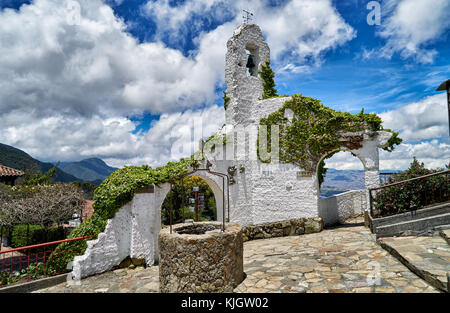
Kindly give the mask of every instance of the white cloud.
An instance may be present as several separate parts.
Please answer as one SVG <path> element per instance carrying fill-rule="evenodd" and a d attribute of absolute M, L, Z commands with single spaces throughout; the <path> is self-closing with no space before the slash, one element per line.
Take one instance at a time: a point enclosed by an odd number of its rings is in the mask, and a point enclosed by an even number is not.
<path fill-rule="evenodd" d="M 188 126 L 202 119 L 205 123 L 204 136 L 209 136 L 223 124 L 224 109 L 214 104 L 217 86 L 223 85 L 226 42 L 241 21 L 241 8 L 246 5 L 245 1 L 233 2 L 200 0 L 172 8 L 164 1 L 146 5 L 149 13 L 154 12 L 159 31 L 171 33 L 175 40 L 182 37 L 187 26 L 197 34 L 193 41 L 197 48 L 187 56 L 159 41 L 140 43 L 127 32 L 124 21 L 116 17 L 112 9 L 103 0 L 79 0 L 81 11 L 78 17 L 71 1 L 47 0 L 36 0 L 28 5 L 22 5 L 19 10 L 4 9 L 0 11 L 0 96 L 0 142 L 15 146 L 44 161 L 57 160 L 66 161 L 98 156 L 117 166 L 146 163 L 157 166 L 186 155 L 171 151 L 172 145 L 183 137 L 187 148 L 193 141 L 196 147 L 199 138 L 184 138 Z M 290 49 L 296 51 L 289 62 L 298 63 L 309 57 L 318 62 L 320 54 L 350 39 L 355 34 L 334 9 L 329 0 L 303 1 L 291 0 L 278 9 L 269 8 L 266 2 L 252 1 L 257 19 L 272 46 L 275 57 Z M 127 116 L 146 112 L 162 115 L 147 133 L 132 134 L 136 126 Z M 201 31 L 204 25 L 192 19 L 197 13 L 207 17 L 207 22 L 223 24 L 207 32 Z M 287 27 L 279 34 L 273 19 Z M 303 43 L 293 45 L 297 40 Z M 114 0 L 117 5 L 122 0 Z"/>
<path fill-rule="evenodd" d="M 162 1 L 148 1 L 145 7 L 147 14 L 158 21 L 158 31 L 159 37 L 168 37 L 173 41 L 182 40 L 188 30 L 195 33 L 209 22 L 201 19 L 207 17 L 223 22 L 222 26 L 231 30 L 242 23 L 242 10 L 250 7 L 255 17 L 250 23 L 257 23 L 261 28 L 271 49 L 271 57 L 276 60 L 281 60 L 285 71 L 302 69 L 297 64 L 307 63 L 309 65 L 320 65 L 325 52 L 344 44 L 356 36 L 356 32 L 351 26 L 347 24 L 333 6 L 330 0 L 295 0 L 287 1 L 277 7 L 270 6 L 268 1 L 236 1 L 212 0 L 186 1 L 182 5 L 174 6 L 170 4 L 168 0 Z M 225 46 L 226 40 L 230 37 L 231 31 L 220 37 L 222 46 Z M 225 51 L 223 51 L 223 60 Z"/>
<path fill-rule="evenodd" d="M 68 24 L 68 16 L 73 13 L 58 0 L 37 0 L 30 5 L 23 5 L 18 12 L 8 9 L 0 11 L 0 52 L 2 56 L 0 60 L 0 109 L 3 114 L 17 108 L 32 106 L 44 116 L 52 115 L 54 112 L 87 116 L 94 114 L 131 114 L 147 110 L 153 113 L 167 113 L 200 106 L 204 103 L 212 104 L 215 97 L 215 86 L 221 72 L 215 72 L 195 57 L 184 57 L 180 51 L 169 48 L 160 42 L 140 43 L 125 31 L 126 27 L 122 20 L 115 17 L 112 9 L 99 0 L 80 0 L 81 8 L 81 17 L 77 25 Z"/>
<path fill-rule="evenodd" d="M 400 136 L 405 142 L 426 140 L 436 138 L 446 138 L 448 135 L 448 128 L 449 126 L 447 110 L 447 96 L 445 92 L 428 97 L 417 102 L 406 105 L 394 110 L 389 111 L 379 114 L 383 121 L 383 127 L 400 132 Z"/>
<path fill-rule="evenodd" d="M 444 168 L 446 164 L 449 164 L 450 160 L 450 145 L 436 140 L 429 141 L 424 141 L 417 144 L 407 143 L 403 143 L 397 147 L 393 152 L 387 152 L 383 150 L 380 151 L 380 169 L 400 170 L 408 168 L 414 157 L 416 157 L 420 162 L 424 162 L 425 167 L 433 169 L 440 168 Z"/>
<path fill-rule="evenodd" d="M 92 157 L 99 157 L 107 161 L 109 165 L 118 166 L 148 164 L 152 166 L 163 165 L 169 161 L 175 161 L 183 157 L 187 157 L 197 150 L 199 139 L 208 137 L 218 130 L 224 123 L 224 108 L 214 105 L 202 110 L 193 111 L 189 110 L 183 113 L 162 114 L 160 119 L 154 122 L 151 129 L 143 135 L 132 133 L 137 126 L 131 121 L 125 117 L 106 118 L 95 116 L 89 118 L 79 117 L 70 117 L 58 115 L 40 119 L 36 119 L 29 116 L 20 121 L 24 124 L 16 125 L 14 119 L 22 116 L 12 115 L 1 118 L 10 126 L 2 128 L 0 135 L 0 142 L 7 143 L 24 150 L 35 158 L 46 161 L 74 161 Z M 181 143 L 183 149 L 179 150 L 174 149 L 177 143 Z M 201 130 L 194 133 L 194 129 Z"/>
<path fill-rule="evenodd" d="M 427 49 L 427 45 L 443 36 L 447 36 L 450 25 L 449 13 L 450 9 L 450 0 L 435 0 L 431 1 L 427 0 L 386 0 L 382 6 L 382 12 L 385 12 L 381 24 L 381 30 L 378 34 L 387 40 L 386 43 L 380 51 L 380 55 L 384 57 L 390 58 L 396 53 L 400 53 L 401 57 L 406 58 L 412 58 L 421 63 L 432 63 L 438 51 L 431 49 Z M 375 55 L 371 53 L 368 55 Z"/>
<path fill-rule="evenodd" d="M 356 157 L 351 154 L 350 152 L 344 151 L 340 151 L 332 156 L 331 158 L 327 159 L 325 159 L 326 168 L 331 168 L 341 170 L 363 170 L 363 165 L 361 161 Z"/>

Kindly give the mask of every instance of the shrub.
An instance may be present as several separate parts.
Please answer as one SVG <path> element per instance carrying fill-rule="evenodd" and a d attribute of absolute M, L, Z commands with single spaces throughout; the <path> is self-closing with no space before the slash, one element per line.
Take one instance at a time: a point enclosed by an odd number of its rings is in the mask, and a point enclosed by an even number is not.
<path fill-rule="evenodd" d="M 88 236 L 92 235 L 94 240 L 104 230 L 109 219 L 114 217 L 116 213 L 123 205 L 132 200 L 136 192 L 153 184 L 158 185 L 162 183 L 172 181 L 182 174 L 187 173 L 189 164 L 193 164 L 193 160 L 182 159 L 178 162 L 170 162 L 165 166 L 154 169 L 146 165 L 138 167 L 134 166 L 128 166 L 118 170 L 110 175 L 94 192 L 94 211 L 92 217 L 87 220 L 71 232 L 68 238 L 74 238 Z M 55 250 L 52 257 L 53 261 L 53 267 L 55 272 L 65 269 L 68 263 L 77 255 L 82 255 L 87 247 L 87 239 L 68 242 L 59 245 Z"/>
<path fill-rule="evenodd" d="M 53 241 L 61 240 L 65 239 L 68 234 L 68 231 L 62 227 L 54 226 L 50 227 L 47 232 L 43 226 L 39 225 L 18 225 L 13 228 L 11 239 L 11 245 L 13 248 L 17 248 L 25 246 L 38 244 Z"/>
<path fill-rule="evenodd" d="M 425 206 L 436 202 L 436 200 L 444 201 L 449 200 L 450 194 L 450 187 L 447 181 L 448 177 L 442 176 L 434 176 L 429 178 L 412 181 L 382 189 L 374 196 L 374 215 L 379 217 L 392 215 L 402 213 L 419 209 Z M 388 181 L 388 184 L 403 181 L 444 170 L 442 169 L 429 170 L 425 168 L 424 163 L 419 163 L 415 156 L 408 170 L 393 174 Z"/>

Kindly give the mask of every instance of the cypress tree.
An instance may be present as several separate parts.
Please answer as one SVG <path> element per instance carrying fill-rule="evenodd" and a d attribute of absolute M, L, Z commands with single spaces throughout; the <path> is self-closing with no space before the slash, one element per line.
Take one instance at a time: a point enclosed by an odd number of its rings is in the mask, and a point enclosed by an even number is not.
<path fill-rule="evenodd" d="M 264 83 L 263 84 L 263 90 L 262 99 L 266 99 L 278 96 L 277 92 L 279 92 L 275 89 L 274 72 L 270 66 L 270 61 L 266 58 L 265 65 L 261 65 L 261 69 L 259 72 Z"/>

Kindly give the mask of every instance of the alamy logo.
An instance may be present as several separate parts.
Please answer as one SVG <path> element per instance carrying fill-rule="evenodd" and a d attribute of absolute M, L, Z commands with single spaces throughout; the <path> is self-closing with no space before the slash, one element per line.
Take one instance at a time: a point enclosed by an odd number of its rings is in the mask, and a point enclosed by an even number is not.
<path fill-rule="evenodd" d="M 72 26 L 81 24 L 81 7 L 79 3 L 79 2 L 72 0 L 67 0 L 66 3 L 66 11 L 67 9 L 66 20 L 67 24 L 71 25 Z"/>
<path fill-rule="evenodd" d="M 367 16 L 367 24 L 371 26 L 376 25 L 380 25 L 381 23 L 381 7 L 379 2 L 377 1 L 371 1 L 366 5 L 367 10 L 370 10 L 369 14 Z"/>

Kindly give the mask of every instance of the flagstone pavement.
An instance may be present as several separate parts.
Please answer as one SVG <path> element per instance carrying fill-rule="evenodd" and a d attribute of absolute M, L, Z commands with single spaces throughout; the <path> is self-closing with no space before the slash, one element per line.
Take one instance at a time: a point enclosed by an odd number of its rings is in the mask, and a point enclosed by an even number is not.
<path fill-rule="evenodd" d="M 396 292 L 403 293 L 440 292 L 417 276 L 378 245 L 369 230 L 363 226 L 359 218 L 338 227 L 324 230 L 319 233 L 250 241 L 244 243 L 244 270 L 246 274 L 245 280 L 236 288 L 234 292 L 263 293 L 269 292 L 322 293 L 360 293 L 389 293 Z M 159 292 L 158 266 L 119 269 L 83 279 L 79 285 L 69 285 L 65 283 L 36 291 L 49 293 L 134 293 Z"/>

